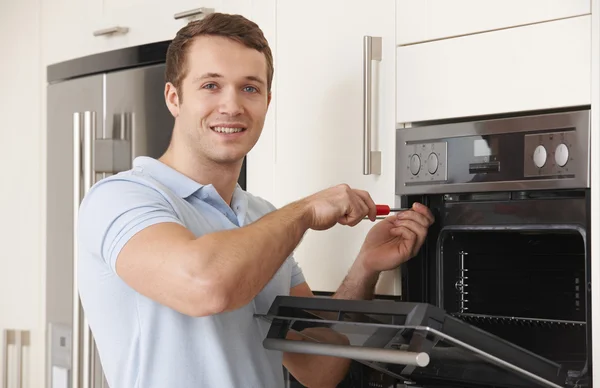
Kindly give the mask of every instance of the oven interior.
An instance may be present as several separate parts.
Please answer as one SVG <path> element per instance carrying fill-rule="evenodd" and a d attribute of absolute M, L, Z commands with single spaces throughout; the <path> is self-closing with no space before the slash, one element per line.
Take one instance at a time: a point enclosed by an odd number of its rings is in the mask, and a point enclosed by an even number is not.
<path fill-rule="evenodd" d="M 441 307 L 451 315 L 548 359 L 563 365 L 577 381 L 585 367 L 588 352 L 586 337 L 586 241 L 584 235 L 575 229 L 529 230 L 452 230 L 441 230 L 438 241 L 438 299 Z"/>

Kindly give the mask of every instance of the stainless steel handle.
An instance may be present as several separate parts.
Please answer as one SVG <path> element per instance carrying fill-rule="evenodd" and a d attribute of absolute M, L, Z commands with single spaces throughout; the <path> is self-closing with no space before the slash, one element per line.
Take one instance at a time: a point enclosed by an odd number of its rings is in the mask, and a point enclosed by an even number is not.
<path fill-rule="evenodd" d="M 129 28 L 128 27 L 114 26 L 115 27 L 111 27 L 94 31 L 93 34 L 95 37 L 100 36 L 118 34 L 124 34 L 128 32 Z"/>
<path fill-rule="evenodd" d="M 93 344 L 91 333 L 83 312 L 78 292 L 78 283 L 77 279 L 78 267 L 77 224 L 79 208 L 82 196 L 86 194 L 94 183 L 95 178 L 94 159 L 94 141 L 96 137 L 96 112 L 85 111 L 83 115 L 83 132 L 81 114 L 77 112 L 73 114 L 74 148 L 74 205 L 73 234 L 74 238 L 73 255 L 73 314 L 72 359 L 71 364 L 72 378 L 72 388 L 93 388 Z"/>
<path fill-rule="evenodd" d="M 29 338 L 26 331 L 20 330 L 16 330 L 4 329 L 2 339 L 2 353 L 1 357 L 2 363 L 0 386 L 2 388 L 9 388 L 8 369 L 8 345 L 12 342 L 15 346 L 15 377 L 16 383 L 15 388 L 22 388 L 23 384 L 23 346 L 29 343 Z"/>
<path fill-rule="evenodd" d="M 8 388 L 8 351 L 9 333 L 9 329 L 4 329 L 2 337 L 2 351 L 1 360 L 2 364 L 1 367 L 1 371 L 2 375 L 1 376 L 2 380 L 0 382 L 0 388 Z"/>
<path fill-rule="evenodd" d="M 420 353 L 398 350 L 361 347 L 357 346 L 348 346 L 302 341 L 289 340 L 273 338 L 267 338 L 262 342 L 265 349 L 296 353 L 300 353 L 329 356 L 368 361 L 389 363 L 422 367 L 428 366 L 430 360 L 429 355 L 423 352 L 418 352 Z"/>
<path fill-rule="evenodd" d="M 206 15 L 214 12 L 214 9 L 202 7 L 185 11 L 174 14 L 174 19 L 176 20 L 180 19 L 194 16 L 203 14 Z"/>
<path fill-rule="evenodd" d="M 22 338 L 23 331 L 19 330 L 15 330 L 14 333 L 15 337 L 16 357 L 16 388 L 22 388 L 23 377 L 22 374 L 22 360 L 23 336 Z"/>
<path fill-rule="evenodd" d="M 364 61 L 363 68 L 363 100 L 364 104 L 363 143 L 363 174 L 366 175 L 376 174 L 377 175 L 381 174 L 381 152 L 371 150 L 372 124 L 372 61 L 381 61 L 382 57 L 382 38 L 369 36 L 364 36 L 363 47 L 363 57 Z"/>
<path fill-rule="evenodd" d="M 80 388 L 80 317 L 81 313 L 77 278 L 78 268 L 78 243 L 77 245 L 78 237 L 77 224 L 79 208 L 82 196 L 81 189 L 82 159 L 81 161 L 82 149 L 81 114 L 77 112 L 73 114 L 73 131 L 74 147 L 73 151 L 74 159 L 74 192 L 73 213 L 74 217 L 73 222 L 73 307 L 72 338 L 71 374 L 72 388 Z"/>

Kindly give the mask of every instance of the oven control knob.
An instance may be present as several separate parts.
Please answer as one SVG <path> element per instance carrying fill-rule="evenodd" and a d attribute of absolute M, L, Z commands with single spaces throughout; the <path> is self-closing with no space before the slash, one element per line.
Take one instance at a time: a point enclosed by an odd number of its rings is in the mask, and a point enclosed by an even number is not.
<path fill-rule="evenodd" d="M 435 174 L 438 168 L 438 155 L 432 152 L 429 155 L 427 163 L 428 167 L 428 170 L 430 174 Z"/>
<path fill-rule="evenodd" d="M 547 158 L 547 152 L 544 146 L 542 145 L 538 145 L 535 150 L 533 156 L 533 160 L 536 167 L 540 168 L 544 166 L 546 162 Z"/>
<path fill-rule="evenodd" d="M 563 142 L 556 147 L 555 152 L 555 161 L 558 166 L 563 167 L 567 164 L 569 156 L 569 149 Z"/>
<path fill-rule="evenodd" d="M 419 173 L 421 166 L 421 161 L 419 155 L 415 154 L 413 154 L 410 159 L 410 167 L 409 165 L 410 170 L 413 175 L 417 175 Z"/>

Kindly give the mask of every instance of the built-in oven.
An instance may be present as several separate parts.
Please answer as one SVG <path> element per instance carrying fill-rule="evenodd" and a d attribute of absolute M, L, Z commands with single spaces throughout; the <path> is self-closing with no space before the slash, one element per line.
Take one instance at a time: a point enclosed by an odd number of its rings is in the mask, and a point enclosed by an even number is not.
<path fill-rule="evenodd" d="M 268 313 L 260 316 L 272 325 L 263 345 L 269 349 L 345 357 L 355 360 L 343 387 L 484 387 L 507 388 L 542 387 L 592 387 L 591 361 L 590 204 L 590 111 L 586 107 L 560 112 L 517 115 L 449 123 L 436 123 L 397 129 L 396 189 L 398 206 L 409 207 L 415 202 L 425 203 L 432 211 L 436 219 L 420 252 L 402 267 L 402 300 L 349 301 L 326 298 L 278 297 Z M 323 340 L 323 329 L 344 338 L 341 342 Z M 290 329 L 301 334 L 306 341 L 290 341 L 285 339 Z"/>

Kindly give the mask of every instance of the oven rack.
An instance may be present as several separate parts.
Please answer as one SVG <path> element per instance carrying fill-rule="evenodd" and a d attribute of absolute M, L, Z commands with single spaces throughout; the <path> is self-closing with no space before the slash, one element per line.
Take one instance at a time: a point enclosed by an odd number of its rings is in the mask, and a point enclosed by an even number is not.
<path fill-rule="evenodd" d="M 506 325 L 513 325 L 531 327 L 567 328 L 585 328 L 586 323 L 581 321 L 557 320 L 555 319 L 544 319 L 521 317 L 499 316 L 468 313 L 451 313 L 450 315 L 456 318 L 464 321 L 468 323 L 479 324 L 487 324 L 494 323 Z"/>

